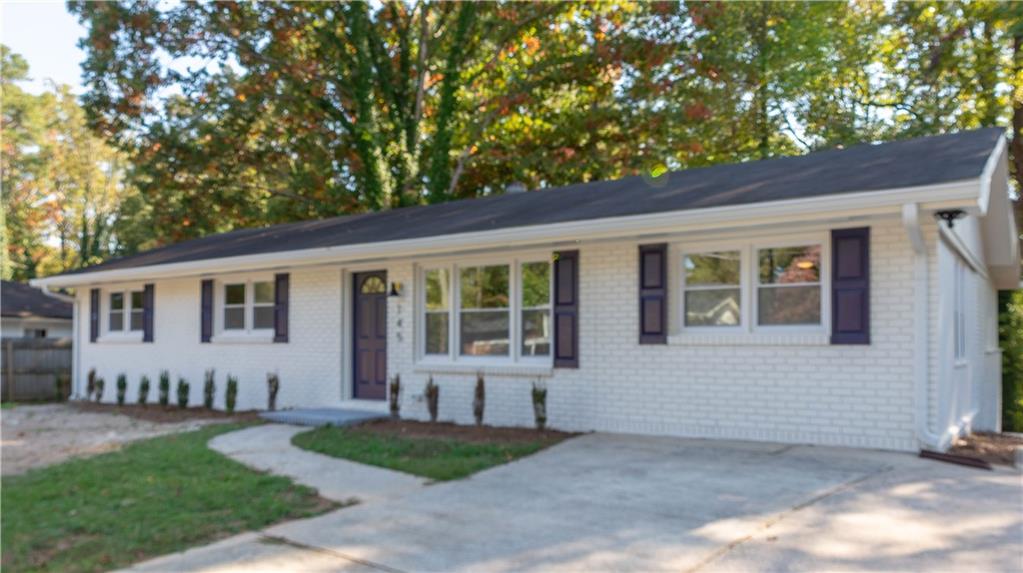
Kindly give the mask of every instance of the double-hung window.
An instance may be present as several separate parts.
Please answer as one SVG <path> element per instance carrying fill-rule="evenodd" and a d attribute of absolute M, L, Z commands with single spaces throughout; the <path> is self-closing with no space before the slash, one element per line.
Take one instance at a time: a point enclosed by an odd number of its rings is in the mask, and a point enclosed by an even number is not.
<path fill-rule="evenodd" d="M 779 329 L 819 331 L 825 326 L 826 308 L 824 293 L 827 287 L 823 256 L 827 247 L 826 240 L 792 241 L 776 243 L 733 243 L 727 248 L 697 248 L 685 251 L 682 257 L 682 328 L 728 332 L 775 331 Z"/>
<path fill-rule="evenodd" d="M 222 330 L 226 332 L 241 333 L 256 331 L 271 331 L 274 327 L 274 283 L 270 281 L 239 281 L 225 282 L 222 287 L 223 299 L 222 310 Z"/>
<path fill-rule="evenodd" d="M 550 361 L 552 332 L 551 311 L 551 265 L 550 261 L 529 258 L 434 266 L 422 269 L 419 281 L 420 303 L 420 356 L 431 361 L 477 363 L 481 361 L 513 362 Z"/>
<path fill-rule="evenodd" d="M 143 330 L 143 291 L 122 291 L 109 293 L 108 331 L 112 333 L 120 333 Z"/>

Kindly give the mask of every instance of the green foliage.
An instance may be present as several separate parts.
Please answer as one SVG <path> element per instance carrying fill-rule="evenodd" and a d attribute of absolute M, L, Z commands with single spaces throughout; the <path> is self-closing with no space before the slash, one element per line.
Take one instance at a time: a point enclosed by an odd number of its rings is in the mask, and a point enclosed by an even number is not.
<path fill-rule="evenodd" d="M 439 407 L 439 396 L 440 388 L 434 383 L 432 375 L 430 376 L 425 387 L 424 394 L 427 401 L 427 406 L 431 422 L 436 422 L 438 417 Z"/>
<path fill-rule="evenodd" d="M 215 369 L 208 369 L 205 373 L 203 392 L 204 396 L 204 406 L 208 409 L 213 409 L 216 389 L 215 380 Z"/>
<path fill-rule="evenodd" d="M 182 377 L 178 381 L 176 389 L 178 407 L 182 409 L 187 408 L 189 399 L 190 387 L 189 383 Z"/>
<path fill-rule="evenodd" d="M 389 410 L 392 418 L 399 418 L 400 414 L 401 379 L 399 374 L 395 374 L 392 378 L 388 388 Z"/>
<path fill-rule="evenodd" d="M 66 401 L 70 393 L 71 379 L 70 372 L 62 371 L 55 376 L 55 387 L 56 397 L 58 401 Z"/>
<path fill-rule="evenodd" d="M 228 374 L 226 383 L 225 410 L 229 413 L 233 413 L 235 410 L 238 387 L 238 382 L 237 378 Z"/>
<path fill-rule="evenodd" d="M 1023 432 L 1023 289 L 1014 291 L 1000 291 L 999 296 L 999 334 L 1002 351 L 1002 422 L 1004 431 Z"/>
<path fill-rule="evenodd" d="M 42 571 L 95 572 L 117 569 L 160 555 L 164 555 L 285 520 L 315 515 L 332 507 L 308 488 L 292 484 L 289 479 L 251 470 L 209 449 L 206 444 L 213 436 L 239 429 L 239 425 L 217 425 L 194 431 L 128 444 L 118 451 L 84 459 L 73 460 L 11 477 L 2 477 L 2 552 L 5 571 Z"/>
<path fill-rule="evenodd" d="M 327 455 L 413 474 L 441 481 L 464 478 L 476 472 L 532 454 L 550 445 L 552 441 L 538 439 L 533 441 L 474 443 L 442 438 L 406 437 L 376 434 L 369 430 L 354 428 L 323 427 L 311 431 L 298 434 L 292 438 L 293 444 L 301 448 Z"/>
<path fill-rule="evenodd" d="M 127 379 L 125 374 L 121 372 L 118 376 L 116 380 L 116 397 L 118 406 L 123 406 L 125 402 L 125 398 L 127 387 Z"/>
<path fill-rule="evenodd" d="M 159 384 L 158 389 L 159 393 L 158 397 L 160 406 L 165 407 L 169 405 L 170 379 L 170 373 L 166 370 L 162 370 L 159 376 Z"/>
<path fill-rule="evenodd" d="M 96 382 L 97 376 L 96 369 L 92 367 L 89 371 L 87 375 L 87 393 L 85 399 L 87 400 L 91 400 L 95 391 L 96 387 Z"/>
<path fill-rule="evenodd" d="M 477 426 L 482 426 L 483 422 L 485 407 L 485 381 L 482 373 L 477 373 L 476 385 L 474 390 L 473 411 L 475 421 Z"/>
<path fill-rule="evenodd" d="M 542 431 L 546 428 L 547 418 L 546 402 L 547 398 L 547 388 L 539 380 L 532 382 L 531 395 L 534 410 L 535 423 L 538 430 Z"/>
<path fill-rule="evenodd" d="M 150 380 L 148 376 L 143 375 L 140 380 L 140 383 L 138 393 L 138 405 L 146 405 L 148 398 L 150 390 Z"/>
<path fill-rule="evenodd" d="M 104 391 L 105 382 L 102 377 L 97 377 L 95 380 L 95 401 L 98 403 L 102 402 L 102 399 Z"/>
<path fill-rule="evenodd" d="M 272 411 L 276 410 L 276 404 L 277 396 L 280 386 L 280 381 L 278 373 L 267 373 L 268 399 L 268 410 Z"/>

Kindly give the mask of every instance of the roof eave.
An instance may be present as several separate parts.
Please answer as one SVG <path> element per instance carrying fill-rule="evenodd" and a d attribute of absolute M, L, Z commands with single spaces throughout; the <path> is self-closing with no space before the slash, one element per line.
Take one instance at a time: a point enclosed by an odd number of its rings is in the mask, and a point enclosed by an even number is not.
<path fill-rule="evenodd" d="M 694 231 L 719 227 L 724 224 L 755 226 L 842 216 L 847 218 L 898 213 L 904 203 L 918 203 L 923 210 L 962 209 L 973 214 L 981 213 L 981 177 L 936 185 L 859 192 L 730 206 L 509 228 L 376 243 L 369 243 L 219 258 L 46 277 L 30 280 L 33 286 L 48 288 L 79 287 L 85 285 L 233 272 L 424 255 L 463 250 L 469 245 L 476 249 L 492 247 L 525 246 L 551 243 L 663 234 L 681 230 Z"/>

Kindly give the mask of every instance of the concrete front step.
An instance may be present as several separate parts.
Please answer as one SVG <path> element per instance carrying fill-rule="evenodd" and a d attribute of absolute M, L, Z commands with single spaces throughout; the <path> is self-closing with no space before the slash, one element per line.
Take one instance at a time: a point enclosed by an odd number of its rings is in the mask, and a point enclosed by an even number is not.
<path fill-rule="evenodd" d="M 272 422 L 284 424 L 306 426 L 346 426 L 356 424 L 370 420 L 386 418 L 387 414 L 365 410 L 341 408 L 302 408 L 298 409 L 261 412 L 260 417 Z"/>

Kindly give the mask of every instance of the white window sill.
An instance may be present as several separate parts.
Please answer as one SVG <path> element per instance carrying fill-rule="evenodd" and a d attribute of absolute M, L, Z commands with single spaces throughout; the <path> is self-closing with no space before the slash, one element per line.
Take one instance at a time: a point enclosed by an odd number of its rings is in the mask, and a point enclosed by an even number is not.
<path fill-rule="evenodd" d="M 139 343 L 143 342 L 143 331 L 133 331 L 126 333 L 110 333 L 100 336 L 97 340 L 97 342 L 105 344 L 111 343 L 114 344 Z"/>
<path fill-rule="evenodd" d="M 671 335 L 668 339 L 669 345 L 678 346 L 825 346 L 830 345 L 830 336 L 826 333 L 817 331 L 803 333 L 789 332 L 781 333 L 759 332 L 705 333 L 683 333 Z"/>
<path fill-rule="evenodd" d="M 414 372 L 429 374 L 472 374 L 481 373 L 485 376 L 489 375 L 533 377 L 547 377 L 552 375 L 553 367 L 549 364 L 501 362 L 444 362 L 420 361 L 414 365 Z"/>
<path fill-rule="evenodd" d="M 268 333 L 248 333 L 241 332 L 237 333 L 223 333 L 215 335 L 211 338 L 211 343 L 218 344 L 269 344 L 273 343 L 274 335 L 272 332 Z"/>

